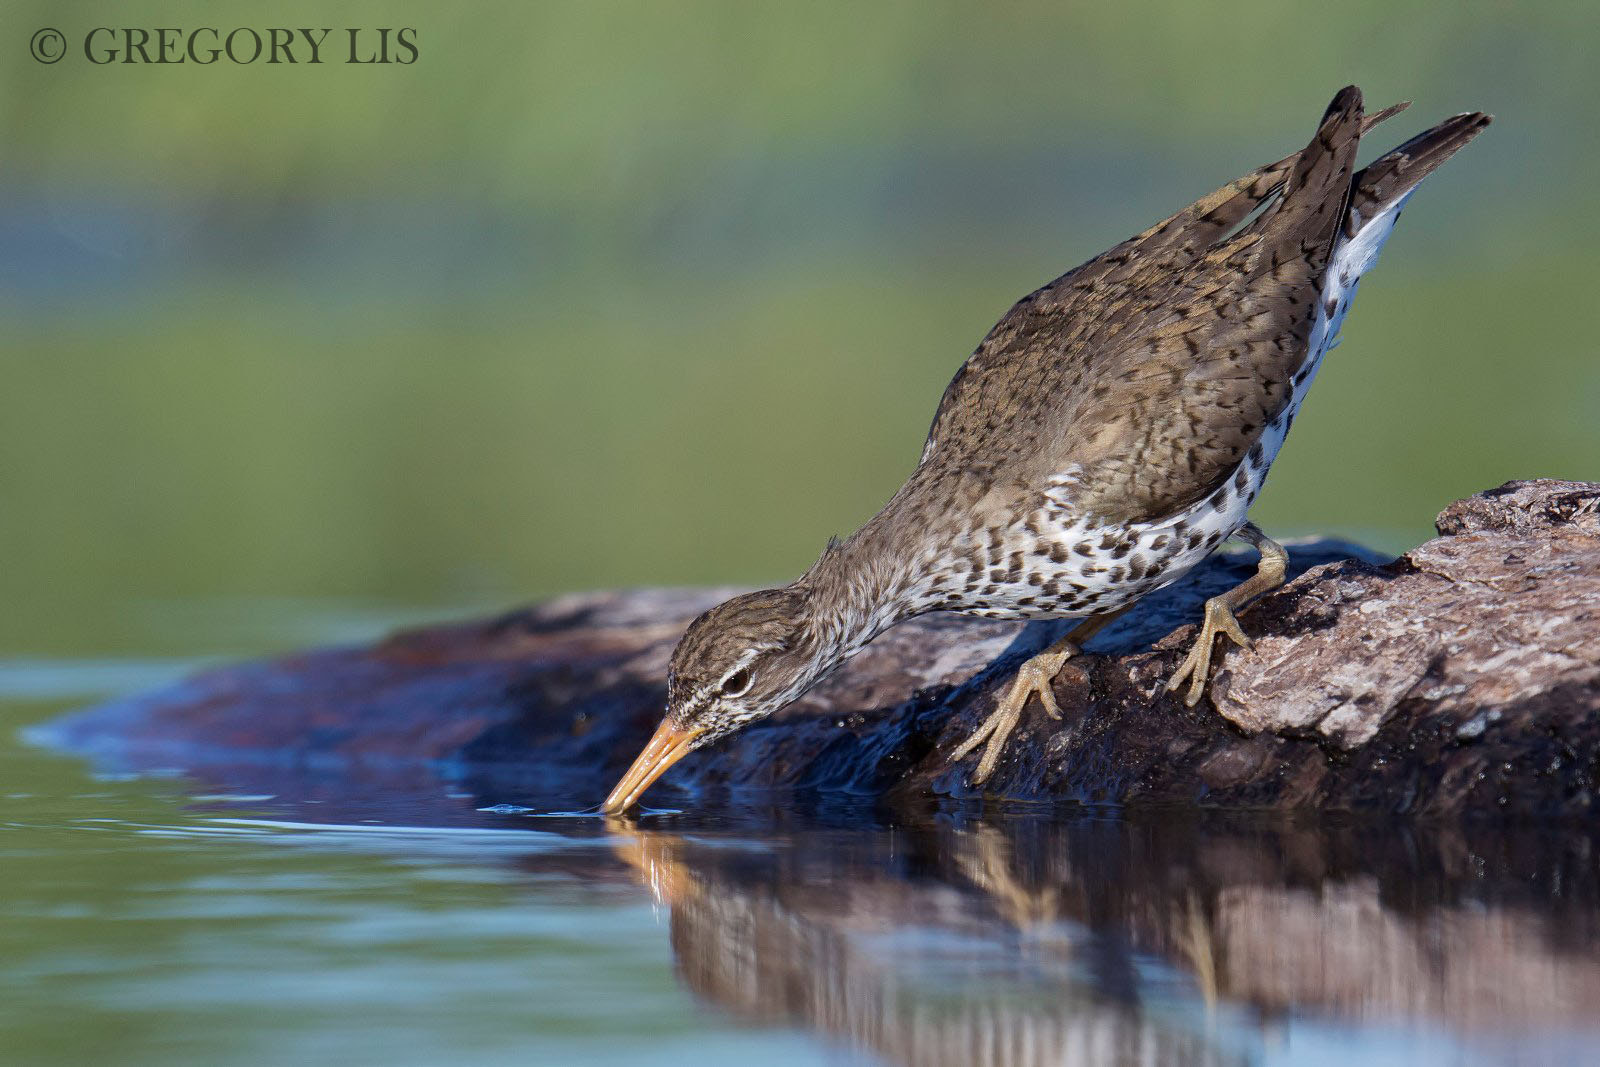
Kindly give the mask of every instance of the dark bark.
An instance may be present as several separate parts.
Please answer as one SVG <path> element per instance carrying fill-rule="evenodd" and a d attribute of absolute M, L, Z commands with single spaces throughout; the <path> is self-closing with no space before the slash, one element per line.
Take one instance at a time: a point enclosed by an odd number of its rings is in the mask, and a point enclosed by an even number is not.
<path fill-rule="evenodd" d="M 1323 541 L 1291 546 L 1294 580 L 1241 614 L 1256 648 L 1222 652 L 1207 700 L 1190 710 L 1161 688 L 1188 646 L 1204 599 L 1244 579 L 1255 567 L 1252 553 L 1224 554 L 1103 632 L 1056 680 L 1061 723 L 1031 707 L 987 791 L 1010 798 L 1120 804 L 1438 812 L 1592 813 L 1600 765 L 1600 485 L 1542 480 L 1513 483 L 1454 504 L 1438 517 L 1439 537 L 1386 564 L 1355 546 Z M 274 793 L 377 780 L 437 790 L 441 773 L 476 797 L 572 808 L 597 802 L 647 737 L 662 712 L 664 665 L 682 626 L 728 591 L 645 591 L 569 597 L 493 620 L 406 631 L 370 647 L 328 650 L 211 671 L 171 689 L 74 714 L 37 732 L 44 741 L 97 755 L 125 770 L 178 766 L 233 785 L 270 783 Z M 853 794 L 896 809 L 935 796 L 972 797 L 969 763 L 952 766 L 947 755 L 987 713 L 1018 662 L 1059 633 L 1061 624 L 996 623 L 937 614 L 896 627 L 784 714 L 682 762 L 650 799 L 716 805 L 730 788 L 747 800 Z"/>

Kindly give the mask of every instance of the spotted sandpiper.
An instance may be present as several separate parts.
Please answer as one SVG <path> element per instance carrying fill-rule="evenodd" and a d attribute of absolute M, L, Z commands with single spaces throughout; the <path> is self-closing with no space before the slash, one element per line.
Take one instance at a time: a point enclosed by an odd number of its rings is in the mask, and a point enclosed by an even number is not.
<path fill-rule="evenodd" d="M 1362 133 L 1406 107 L 1405 103 L 1366 118 L 1358 88 L 1338 92 L 1306 148 L 1239 178 L 1020 300 L 989 333 L 946 388 L 917 468 L 884 508 L 850 538 L 829 543 L 819 560 L 791 585 L 733 597 L 694 620 L 672 655 L 664 721 L 603 804 L 606 812 L 625 812 L 662 773 L 684 756 L 781 709 L 891 625 L 928 611 L 949 610 L 996 619 L 1080 618 L 1084 622 L 1024 664 L 991 715 L 953 754 L 957 760 L 984 746 L 973 782 L 987 781 L 1031 695 L 1059 719 L 1051 682 L 1087 638 L 1141 597 L 1180 578 L 1231 536 L 1258 548 L 1260 568 L 1248 581 L 1207 602 L 1199 635 L 1168 684 L 1192 707 L 1203 695 L 1217 636 L 1250 646 L 1234 612 L 1284 581 L 1286 557 L 1246 516 L 1366 272 L 1417 184 L 1489 125 L 1490 115 L 1469 112 L 1448 119 L 1357 171 L 1353 165 Z"/>

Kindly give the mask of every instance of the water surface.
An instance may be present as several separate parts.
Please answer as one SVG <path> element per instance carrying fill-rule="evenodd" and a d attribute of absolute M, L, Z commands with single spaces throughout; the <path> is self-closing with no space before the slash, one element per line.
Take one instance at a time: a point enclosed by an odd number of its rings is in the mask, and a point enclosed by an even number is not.
<path fill-rule="evenodd" d="M 811 797 L 800 811 L 651 816 L 626 829 L 482 810 L 525 800 L 485 775 L 317 776 L 263 755 L 250 785 L 173 776 L 130 780 L 17 742 L 17 728 L 100 698 L 163 683 L 200 663 L 377 635 L 406 601 L 415 620 L 587 588 L 784 582 L 881 505 L 907 475 L 949 376 L 1013 299 L 1227 180 L 1300 144 L 1337 86 L 1362 83 L 1372 104 L 1418 101 L 1376 136 L 1373 153 L 1460 109 L 1492 110 L 1497 124 L 1423 188 L 1370 281 L 1253 515 L 1273 534 L 1341 534 L 1400 551 L 1453 499 L 1518 476 L 1594 477 L 1600 385 L 1589 309 L 1596 286 L 1595 5 L 1261 4 L 1233 19 L 1192 3 L 1157 0 L 1137 18 L 1106 4 L 707 3 L 480 5 L 471 19 L 415 13 L 423 60 L 407 68 L 39 65 L 20 46 L 36 26 L 124 25 L 123 4 L 17 5 L 0 62 L 0 555 L 0 1064 L 704 1062 L 1576 1063 L 1594 1059 L 1596 854 L 1587 828 L 1286 825 L 943 810 L 894 826 L 858 803 Z M 207 18 L 219 27 L 260 25 L 259 5 L 215 0 Z M 389 5 L 349 13 L 350 25 L 389 25 Z"/>
<path fill-rule="evenodd" d="M 782 809 L 649 813 L 625 822 L 532 814 L 483 778 L 470 789 L 425 767 L 375 784 L 284 771 L 282 794 L 230 794 L 228 782 L 96 776 L 83 762 L 14 741 L 14 727 L 65 709 L 74 676 L 86 691 L 147 683 L 181 664 L 26 664 L 0 671 L 7 693 L 0 765 L 0 1061 L 33 1063 L 500 1062 L 1034 1064 L 1575 1063 L 1600 1049 L 1600 843 L 1589 827 L 1361 823 L 1183 815 L 1136 819 L 1083 811 L 939 809 L 887 823 L 862 799 L 810 796 Z"/>

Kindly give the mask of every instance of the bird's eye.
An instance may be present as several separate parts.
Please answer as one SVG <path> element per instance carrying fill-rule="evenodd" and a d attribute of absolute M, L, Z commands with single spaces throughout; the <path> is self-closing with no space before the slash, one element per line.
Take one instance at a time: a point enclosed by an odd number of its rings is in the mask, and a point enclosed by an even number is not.
<path fill-rule="evenodd" d="M 752 680 L 751 673 L 748 668 L 741 668 L 724 679 L 721 685 L 721 693 L 726 696 L 737 696 L 745 692 L 750 686 Z"/>

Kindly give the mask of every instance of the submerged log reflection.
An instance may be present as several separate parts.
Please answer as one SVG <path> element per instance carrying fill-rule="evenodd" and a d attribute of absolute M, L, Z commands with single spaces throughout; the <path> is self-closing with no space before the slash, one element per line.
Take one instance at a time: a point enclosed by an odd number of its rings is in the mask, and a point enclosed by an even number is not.
<path fill-rule="evenodd" d="M 773 840 L 628 827 L 617 837 L 617 851 L 671 910 L 671 941 L 682 982 L 706 1001 L 754 1022 L 801 1025 L 907 1065 L 1072 1063 L 1215 1064 L 1247 1062 L 1281 1037 L 1286 1017 L 1448 1026 L 1463 1032 L 1586 1024 L 1600 1006 L 1595 838 L 1586 833 L 1448 828 L 1335 828 L 1084 820 L 1075 822 L 941 823 L 916 829 L 811 831 Z"/>

